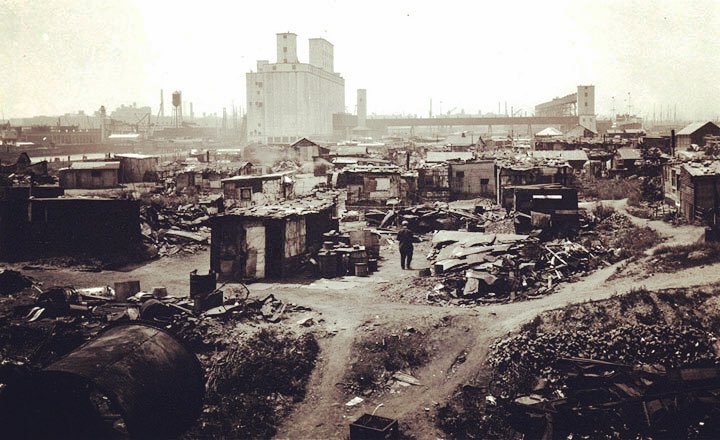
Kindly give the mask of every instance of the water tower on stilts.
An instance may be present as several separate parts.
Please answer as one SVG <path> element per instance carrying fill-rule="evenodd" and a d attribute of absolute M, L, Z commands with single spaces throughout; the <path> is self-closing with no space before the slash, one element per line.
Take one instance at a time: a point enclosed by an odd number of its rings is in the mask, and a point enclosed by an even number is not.
<path fill-rule="evenodd" d="M 180 91 L 174 91 L 172 94 L 173 115 L 173 119 L 176 129 L 182 125 L 182 100 Z"/>

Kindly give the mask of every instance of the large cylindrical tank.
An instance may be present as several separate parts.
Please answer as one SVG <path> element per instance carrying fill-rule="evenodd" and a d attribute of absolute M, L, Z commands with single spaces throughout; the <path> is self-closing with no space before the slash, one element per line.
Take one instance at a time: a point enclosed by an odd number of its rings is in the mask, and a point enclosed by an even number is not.
<path fill-rule="evenodd" d="M 106 420 L 116 414 L 122 418 L 128 434 L 133 438 L 172 438 L 181 434 L 194 424 L 202 409 L 204 392 L 204 374 L 198 359 L 168 332 L 145 323 L 133 323 L 111 327 L 95 338 L 41 371 L 8 387 L 1 405 L 4 433 L 13 438 L 105 438 L 111 435 Z"/>

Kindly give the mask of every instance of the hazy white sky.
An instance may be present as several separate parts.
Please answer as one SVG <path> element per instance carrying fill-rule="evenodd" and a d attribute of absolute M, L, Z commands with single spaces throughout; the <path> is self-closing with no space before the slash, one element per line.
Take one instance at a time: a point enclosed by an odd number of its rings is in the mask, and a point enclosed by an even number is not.
<path fill-rule="evenodd" d="M 307 63 L 307 38 L 323 37 L 335 45 L 335 68 L 346 80 L 346 110 L 355 112 L 355 88 L 368 88 L 368 113 L 414 113 L 427 116 L 431 97 L 434 111 L 497 112 L 499 101 L 531 113 L 535 104 L 573 92 L 578 84 L 596 84 L 598 114 L 609 114 L 613 95 L 617 111 L 626 111 L 629 91 L 635 111 L 651 118 L 653 106 L 677 105 L 678 115 L 694 119 L 720 116 L 720 0 L 514 1 L 337 0 L 290 1 L 4 0 L 0 2 L 0 58 L 3 68 L 0 90 L 0 109 L 6 118 L 44 114 L 51 115 L 84 110 L 90 114 L 104 104 L 110 111 L 121 104 L 149 105 L 157 112 L 160 87 L 165 90 L 167 112 L 171 90 L 182 90 L 185 101 L 193 101 L 195 114 L 221 112 L 223 106 L 245 106 L 245 72 L 255 68 L 256 59 L 275 61 L 275 33 L 290 31 L 298 34 L 299 60 Z"/>

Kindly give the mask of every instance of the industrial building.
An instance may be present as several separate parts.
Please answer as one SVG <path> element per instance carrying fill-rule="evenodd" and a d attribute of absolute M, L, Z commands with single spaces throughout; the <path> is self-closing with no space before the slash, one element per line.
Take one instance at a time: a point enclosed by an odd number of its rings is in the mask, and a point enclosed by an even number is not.
<path fill-rule="evenodd" d="M 289 144 L 306 135 L 319 140 L 332 138 L 333 133 L 333 114 L 342 113 L 345 109 L 345 80 L 334 69 L 333 62 L 334 56 L 332 44 L 321 37 L 309 39 L 309 63 L 300 63 L 297 54 L 297 36 L 293 33 L 278 33 L 277 38 L 277 59 L 275 64 L 265 60 L 257 60 L 257 71 L 246 73 L 247 109 L 247 140 L 252 142 Z"/>
<path fill-rule="evenodd" d="M 586 128 L 592 132 L 597 132 L 597 127 L 595 111 L 595 85 L 578 85 L 576 93 L 570 94 L 560 98 L 556 98 L 552 100 L 535 106 L 535 116 L 546 117 L 574 116 L 578 116 L 578 124 Z"/>

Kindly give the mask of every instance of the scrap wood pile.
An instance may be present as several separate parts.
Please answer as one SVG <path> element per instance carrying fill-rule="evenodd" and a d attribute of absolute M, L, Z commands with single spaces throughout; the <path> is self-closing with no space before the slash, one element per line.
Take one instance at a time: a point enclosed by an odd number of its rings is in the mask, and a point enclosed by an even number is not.
<path fill-rule="evenodd" d="M 428 258 L 433 261 L 432 268 L 441 281 L 427 299 L 438 300 L 450 297 L 487 302 L 493 302 L 535 297 L 551 293 L 559 283 L 596 269 L 604 260 L 609 251 L 601 246 L 586 247 L 570 240 L 555 240 L 543 243 L 537 236 L 510 234 L 492 234 L 450 231 L 441 231 L 435 234 L 432 241 L 434 248 Z"/>
<path fill-rule="evenodd" d="M 436 203 L 432 205 L 427 204 L 396 210 L 392 209 L 388 211 L 370 210 L 365 213 L 365 219 L 370 224 L 382 228 L 389 227 L 399 224 L 403 221 L 408 221 L 408 228 L 417 233 L 425 233 L 437 230 L 457 230 L 463 228 L 472 231 L 483 231 L 495 222 L 505 219 L 508 215 L 496 211 L 490 210 L 483 205 L 476 206 L 473 211 L 452 207 L 442 203 Z"/>
<path fill-rule="evenodd" d="M 539 437 L 545 429 L 555 430 L 548 438 L 567 438 L 571 435 L 589 436 L 593 438 L 630 438 L 637 434 L 675 438 L 685 438 L 687 433 L 667 432 L 670 428 L 691 429 L 709 427 L 708 420 L 720 414 L 720 369 L 713 335 L 698 328 L 674 325 L 625 324 L 613 329 L 579 329 L 549 333 L 526 333 L 496 342 L 491 348 L 489 364 L 494 369 L 486 401 L 491 401 L 515 429 Z M 668 421 L 677 421 L 679 417 L 689 423 L 668 425 Z M 713 428 L 716 436 L 720 427 L 716 424 Z M 552 423 L 546 424 L 547 417 L 552 417 Z M 691 366 L 707 368 L 687 369 Z M 694 412 L 693 419 L 686 418 Z"/>
<path fill-rule="evenodd" d="M 210 231 L 208 226 L 210 217 L 204 205 L 186 204 L 175 208 L 151 206 L 143 206 L 141 210 L 141 231 L 147 255 L 150 259 L 159 256 L 173 255 L 180 252 L 193 253 L 204 248 L 209 243 Z"/>
<path fill-rule="evenodd" d="M 441 280 L 428 295 L 428 300 L 433 301 L 456 299 L 481 302 L 498 302 L 538 297 L 553 292 L 560 282 L 570 281 L 630 256 L 630 252 L 622 247 L 624 238 L 635 233 L 640 237 L 644 231 L 637 229 L 625 215 L 615 213 L 601 220 L 591 217 L 583 218 L 580 234 L 573 239 L 562 239 L 544 240 L 540 231 L 527 235 L 453 231 L 438 231 L 432 239 L 433 251 L 428 255 L 433 273 Z"/>

